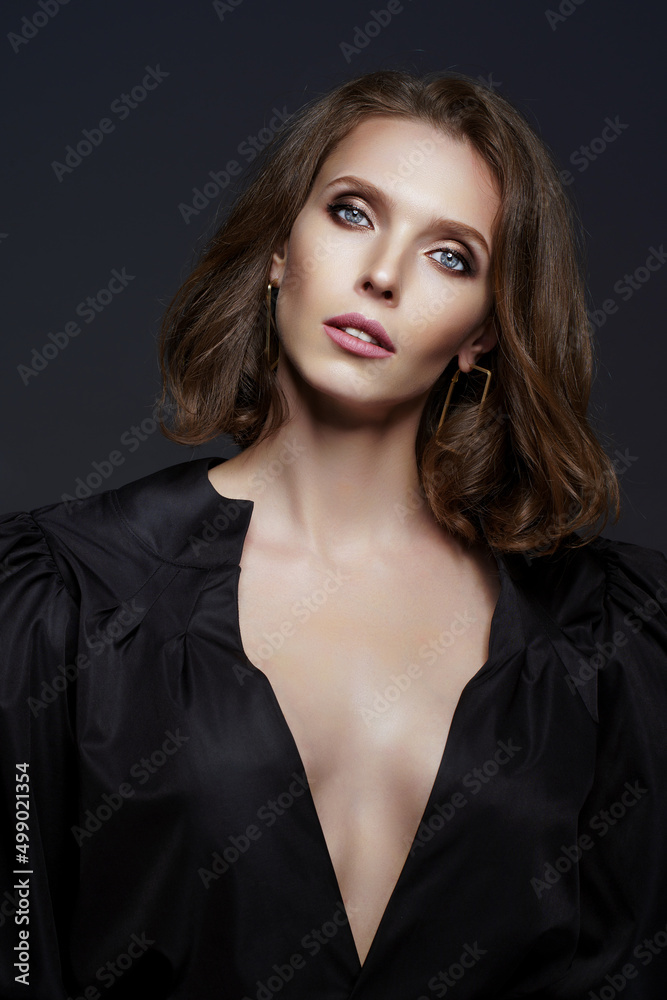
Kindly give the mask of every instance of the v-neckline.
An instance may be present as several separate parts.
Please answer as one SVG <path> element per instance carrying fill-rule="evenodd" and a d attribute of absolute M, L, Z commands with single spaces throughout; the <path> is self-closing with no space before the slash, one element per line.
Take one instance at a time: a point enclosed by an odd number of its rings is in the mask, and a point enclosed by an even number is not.
<path fill-rule="evenodd" d="M 233 589 L 235 638 L 246 668 L 256 675 L 265 686 L 279 724 L 292 750 L 293 755 L 306 781 L 306 794 L 316 822 L 320 847 L 335 885 L 345 918 L 344 928 L 348 936 L 357 966 L 355 986 L 378 948 L 381 933 L 391 917 L 400 888 L 406 877 L 406 871 L 417 842 L 417 837 L 422 826 L 428 820 L 438 796 L 438 792 L 452 740 L 452 735 L 464 698 L 475 684 L 489 676 L 497 662 L 495 652 L 498 624 L 508 598 L 510 586 L 509 573 L 500 554 L 491 549 L 499 573 L 500 589 L 490 622 L 487 659 L 462 688 L 452 716 L 446 739 L 430 791 L 399 873 L 376 928 L 364 961 L 361 962 L 328 844 L 313 797 L 309 779 L 299 747 L 268 675 L 250 660 L 245 650 L 240 624 L 239 585 L 242 570 L 241 561 L 247 533 L 254 511 L 255 501 L 245 498 L 241 501 L 221 495 L 207 476 L 211 465 L 205 462 L 204 474 L 208 485 L 218 498 L 231 503 L 242 503 L 248 506 L 248 515 L 241 530 Z"/>

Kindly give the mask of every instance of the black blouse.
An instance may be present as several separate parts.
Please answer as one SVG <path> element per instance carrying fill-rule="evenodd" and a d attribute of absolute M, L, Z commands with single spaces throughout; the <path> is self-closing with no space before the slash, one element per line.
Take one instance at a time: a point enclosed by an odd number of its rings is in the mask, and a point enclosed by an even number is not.
<path fill-rule="evenodd" d="M 0 517 L 1 714 L 3 833 L 0 866 L 0 994 L 2 999 L 131 998 L 182 1000 L 426 1000 L 452 995 L 458 1000 L 613 1000 L 665 1000 L 667 981 L 667 562 L 659 551 L 605 538 L 548 557 L 496 556 L 502 587 L 491 625 L 488 659 L 462 690 L 428 804 L 366 960 L 361 966 L 299 752 L 266 675 L 247 659 L 240 638 L 237 596 L 241 554 L 254 503 L 219 496 L 206 475 L 220 457 L 185 462 L 78 503 L 63 502 Z"/>

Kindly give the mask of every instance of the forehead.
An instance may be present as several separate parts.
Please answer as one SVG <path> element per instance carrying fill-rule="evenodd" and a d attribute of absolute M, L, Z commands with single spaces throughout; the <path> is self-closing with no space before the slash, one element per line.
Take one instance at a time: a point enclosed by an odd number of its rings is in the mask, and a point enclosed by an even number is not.
<path fill-rule="evenodd" d="M 352 174 L 372 183 L 404 209 L 414 216 L 452 218 L 474 226 L 484 234 L 490 245 L 492 225 L 500 203 L 499 187 L 490 167 L 468 142 L 455 139 L 426 122 L 389 116 L 367 118 L 355 126 L 338 144 L 322 165 L 314 185 L 314 191 L 320 191 L 337 177 Z"/>

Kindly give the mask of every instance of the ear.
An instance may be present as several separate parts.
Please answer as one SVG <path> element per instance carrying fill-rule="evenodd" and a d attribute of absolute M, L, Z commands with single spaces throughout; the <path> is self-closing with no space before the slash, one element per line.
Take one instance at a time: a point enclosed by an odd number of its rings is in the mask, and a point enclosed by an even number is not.
<path fill-rule="evenodd" d="M 270 280 L 274 285 L 278 286 L 282 281 L 284 271 L 286 266 L 287 254 L 289 240 L 286 239 L 281 249 L 280 247 L 275 249 L 271 259 Z"/>
<path fill-rule="evenodd" d="M 475 329 L 461 347 L 458 356 L 459 369 L 467 374 L 476 363 L 480 357 L 492 349 L 498 342 L 495 311 L 493 308 L 487 317 L 480 326 Z"/>

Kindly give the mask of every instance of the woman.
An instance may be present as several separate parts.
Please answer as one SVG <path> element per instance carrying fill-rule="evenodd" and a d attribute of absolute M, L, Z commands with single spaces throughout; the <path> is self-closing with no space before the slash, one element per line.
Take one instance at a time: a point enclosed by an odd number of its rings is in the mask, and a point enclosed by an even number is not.
<path fill-rule="evenodd" d="M 614 470 L 586 421 L 592 355 L 571 212 L 547 150 L 515 108 L 474 81 L 455 75 L 421 78 L 387 70 L 351 80 L 291 119 L 166 313 L 161 346 L 165 393 L 176 409 L 168 437 L 194 445 L 228 432 L 243 449 L 234 458 L 188 461 L 80 503 L 9 514 L 2 521 L 5 740 L 8 793 L 18 784 L 25 833 L 7 855 L 7 873 L 23 853 L 31 923 L 21 924 L 24 889 L 6 895 L 3 945 L 18 965 L 2 973 L 3 996 L 205 998 L 432 998 L 505 998 L 658 997 L 667 980 L 665 913 L 667 563 L 658 551 L 603 538 L 594 525 L 619 508 Z"/>

